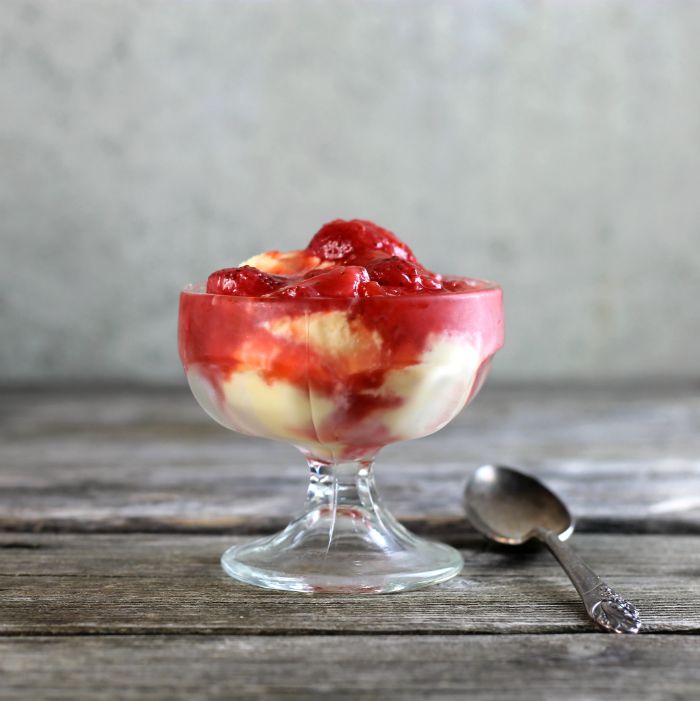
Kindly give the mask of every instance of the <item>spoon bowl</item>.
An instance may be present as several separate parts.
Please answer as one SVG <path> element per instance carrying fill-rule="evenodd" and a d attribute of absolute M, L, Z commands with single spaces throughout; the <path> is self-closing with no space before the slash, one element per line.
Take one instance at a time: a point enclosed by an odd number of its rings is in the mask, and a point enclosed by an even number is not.
<path fill-rule="evenodd" d="M 574 522 L 567 508 L 559 498 L 536 479 L 514 469 L 505 466 L 485 465 L 476 470 L 467 487 L 465 502 L 468 517 L 476 528 L 496 542 L 513 545 L 519 545 L 535 537 L 537 529 L 543 528 L 552 531 L 562 540 L 567 540 L 574 531 Z"/>

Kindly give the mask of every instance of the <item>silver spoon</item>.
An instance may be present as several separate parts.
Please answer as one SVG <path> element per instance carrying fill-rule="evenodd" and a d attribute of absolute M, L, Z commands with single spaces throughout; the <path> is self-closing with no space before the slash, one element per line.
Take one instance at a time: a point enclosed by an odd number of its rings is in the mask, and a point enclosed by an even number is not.
<path fill-rule="evenodd" d="M 559 498 L 533 477 L 508 467 L 492 465 L 484 465 L 476 470 L 470 478 L 465 494 L 465 504 L 468 516 L 475 528 L 488 538 L 502 544 L 518 545 L 535 538 L 546 545 L 562 566 L 577 590 L 591 619 L 606 631 L 618 633 L 637 633 L 642 625 L 636 608 L 607 585 L 576 553 L 565 541 L 573 534 L 574 524 L 569 511 Z"/>

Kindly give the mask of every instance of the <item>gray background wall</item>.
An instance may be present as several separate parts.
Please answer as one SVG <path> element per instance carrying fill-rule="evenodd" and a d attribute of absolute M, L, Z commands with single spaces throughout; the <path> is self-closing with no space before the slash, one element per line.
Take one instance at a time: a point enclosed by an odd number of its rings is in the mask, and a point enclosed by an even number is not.
<path fill-rule="evenodd" d="M 700 376 L 700 1 L 660 1 L 366 0 L 118 0 L 3 0 L 0 12 L 0 380 L 119 378 L 180 381 L 175 338 L 178 287 L 265 248 L 302 246 L 321 223 L 335 216 L 372 218 L 402 235 L 430 268 L 497 279 L 506 289 L 508 340 L 493 373 L 501 379 Z"/>

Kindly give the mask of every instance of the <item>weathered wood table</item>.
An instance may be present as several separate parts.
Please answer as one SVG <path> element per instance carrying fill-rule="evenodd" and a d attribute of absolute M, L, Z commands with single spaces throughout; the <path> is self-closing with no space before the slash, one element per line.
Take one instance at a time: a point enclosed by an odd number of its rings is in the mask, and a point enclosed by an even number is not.
<path fill-rule="evenodd" d="M 0 698 L 13 700 L 298 698 L 405 699 L 700 699 L 700 385 L 655 388 L 489 387 L 459 419 L 434 437 L 385 449 L 377 465 L 378 483 L 391 509 L 414 530 L 459 545 L 466 559 L 463 575 L 447 583 L 417 592 L 379 596 L 305 596 L 243 587 L 222 574 L 217 558 L 228 544 L 282 527 L 303 499 L 306 477 L 301 457 L 290 447 L 241 437 L 221 429 L 205 416 L 186 390 L 2 391 L 0 423 Z M 462 518 L 461 495 L 470 470 L 487 460 L 518 464 L 541 477 L 567 500 L 579 524 L 571 542 L 613 586 L 639 605 L 645 628 L 637 637 L 596 633 L 561 568 L 541 549 L 505 550 L 486 544 Z"/>

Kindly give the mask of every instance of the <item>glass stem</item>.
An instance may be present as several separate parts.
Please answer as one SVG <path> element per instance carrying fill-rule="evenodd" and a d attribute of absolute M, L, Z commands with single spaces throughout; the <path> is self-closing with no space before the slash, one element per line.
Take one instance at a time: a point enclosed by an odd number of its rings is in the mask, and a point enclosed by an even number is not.
<path fill-rule="evenodd" d="M 313 460 L 309 460 L 310 478 L 306 501 L 307 510 L 329 507 L 334 508 L 345 506 L 363 506 L 370 509 L 377 500 L 372 460 L 330 463 Z"/>
<path fill-rule="evenodd" d="M 374 482 L 373 460 L 367 460 L 329 463 L 309 459 L 308 463 L 310 470 L 310 477 L 305 506 L 305 514 L 313 519 L 322 518 L 328 523 L 328 538 L 327 551 L 331 546 L 335 533 L 336 522 L 339 516 L 364 519 L 374 519 L 379 518 L 377 510 L 380 505 Z"/>

